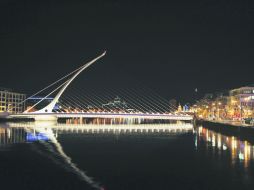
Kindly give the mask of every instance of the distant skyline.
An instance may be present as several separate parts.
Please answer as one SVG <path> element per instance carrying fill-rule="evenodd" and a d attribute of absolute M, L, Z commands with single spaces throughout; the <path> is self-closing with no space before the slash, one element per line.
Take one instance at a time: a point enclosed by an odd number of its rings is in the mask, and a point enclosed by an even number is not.
<path fill-rule="evenodd" d="M 157 0 L 124 1 L 120 0 L 57 1 L 45 0 L 38 1 L 26 0 L 3 0 L 0 4 L 0 61 L 1 65 L 0 86 L 13 89 L 27 93 L 35 92 L 103 52 L 107 49 L 107 55 L 83 74 L 79 83 L 82 83 L 82 78 L 89 78 L 87 86 L 108 85 L 118 83 L 118 85 L 136 81 L 149 87 L 168 100 L 174 98 L 183 102 L 194 101 L 196 87 L 200 96 L 206 93 L 219 91 L 254 84 L 253 74 L 254 64 L 253 52 L 254 48 L 254 1 L 238 1 L 234 2 L 209 0 L 191 1 L 183 0 L 172 2 Z"/>

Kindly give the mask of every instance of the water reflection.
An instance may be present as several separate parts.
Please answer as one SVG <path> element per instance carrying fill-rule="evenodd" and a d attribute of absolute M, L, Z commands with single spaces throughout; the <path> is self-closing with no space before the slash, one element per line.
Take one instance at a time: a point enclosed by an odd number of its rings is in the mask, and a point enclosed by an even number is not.
<path fill-rule="evenodd" d="M 69 133 L 111 133 L 115 134 L 124 133 L 137 133 L 141 134 L 152 133 L 169 133 L 182 134 L 190 131 L 193 129 L 193 125 L 188 123 L 174 124 L 142 124 L 136 125 L 138 124 L 120 125 L 103 125 L 91 124 L 87 125 L 87 124 L 82 125 L 70 124 L 63 124 L 47 122 L 33 122 L 31 123 L 8 123 L 4 125 L 0 126 L 0 131 L 4 134 L 0 136 L 0 142 L 5 142 L 9 144 L 17 142 L 29 142 L 41 140 L 48 140 L 53 138 L 57 138 L 58 134 Z"/>
<path fill-rule="evenodd" d="M 26 133 L 24 129 L 25 128 L 14 128 L 4 127 L 0 127 L 0 147 L 1 147 L 12 144 L 17 143 L 21 143 L 26 142 Z"/>
<path fill-rule="evenodd" d="M 117 125 L 86 125 L 64 124 L 55 123 L 39 122 L 35 122 L 31 123 L 8 123 L 0 125 L 0 149 L 10 145 L 17 143 L 30 143 L 33 151 L 49 159 L 58 165 L 71 172 L 75 174 L 82 180 L 89 184 L 92 188 L 102 190 L 105 188 L 102 186 L 91 177 L 87 175 L 85 171 L 80 169 L 65 152 L 58 140 L 59 135 L 64 134 L 96 133 L 115 134 L 130 133 L 147 134 L 154 133 L 158 134 L 162 133 L 177 134 L 181 134 L 190 132 L 193 128 L 192 124 L 185 123 L 179 124 L 151 124 L 147 125 L 143 124 Z"/>
<path fill-rule="evenodd" d="M 245 140 L 241 140 L 238 138 L 234 136 L 227 136 L 208 129 L 201 126 L 202 127 L 198 127 L 196 131 L 195 142 L 196 149 L 197 149 L 203 145 L 201 144 L 205 143 L 207 148 L 210 149 L 215 152 L 216 151 L 218 157 L 219 154 L 219 156 L 225 152 L 229 152 L 230 154 L 232 164 L 237 164 L 235 163 L 240 162 L 246 168 L 250 165 L 250 161 L 254 159 L 254 145 Z"/>
<path fill-rule="evenodd" d="M 84 181 L 88 184 L 94 189 L 103 190 L 104 188 L 98 183 L 85 173 L 86 172 L 78 168 L 76 164 L 72 162 L 72 160 L 64 151 L 61 145 L 57 139 L 57 133 L 53 132 L 54 125 L 49 125 L 49 123 L 35 123 L 29 124 L 11 123 L 4 126 L 0 127 L 0 145 L 3 146 L 9 145 L 17 143 L 32 142 L 36 142 L 43 146 L 43 151 L 38 144 L 33 144 L 32 149 L 36 152 L 41 155 L 51 160 L 65 169 L 77 175 L 80 179 Z"/>
<path fill-rule="evenodd" d="M 61 123 L 70 124 L 80 125 L 84 124 L 101 125 L 121 125 L 126 124 L 124 125 L 142 124 L 179 124 L 186 123 L 182 121 L 168 120 L 153 120 L 149 119 L 133 118 L 70 118 L 68 119 L 59 119 L 60 124 Z"/>

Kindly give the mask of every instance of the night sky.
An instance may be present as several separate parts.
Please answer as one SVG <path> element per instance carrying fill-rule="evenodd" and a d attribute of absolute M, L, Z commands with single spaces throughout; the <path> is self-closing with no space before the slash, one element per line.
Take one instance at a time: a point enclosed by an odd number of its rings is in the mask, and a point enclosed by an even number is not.
<path fill-rule="evenodd" d="M 125 80 L 137 81 L 149 87 L 167 99 L 175 98 L 182 101 L 192 101 L 197 87 L 200 96 L 205 93 L 218 91 L 253 84 L 254 54 L 254 1 L 244 1 L 203 0 L 197 1 L 183 0 L 169 1 L 153 0 L 128 1 L 120 0 L 60 1 L 44 0 L 40 1 L 28 0 L 1 0 L 0 7 L 0 61 L 1 65 L 0 86 L 13 89 L 27 93 L 32 93 L 42 88 L 53 81 L 107 50 L 107 55 L 101 60 L 86 71 L 82 76 L 92 76 L 89 85 L 97 85 L 99 81 L 112 80 L 120 82 Z"/>

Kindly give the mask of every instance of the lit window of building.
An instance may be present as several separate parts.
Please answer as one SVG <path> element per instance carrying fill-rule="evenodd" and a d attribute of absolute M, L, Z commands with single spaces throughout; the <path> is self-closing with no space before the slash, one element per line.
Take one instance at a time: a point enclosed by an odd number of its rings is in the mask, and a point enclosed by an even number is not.
<path fill-rule="evenodd" d="M 23 112 L 25 108 L 25 104 L 24 100 L 26 99 L 26 95 L 21 93 L 13 92 L 12 90 L 3 88 L 0 88 L 0 112 L 18 113 L 22 113 Z"/>

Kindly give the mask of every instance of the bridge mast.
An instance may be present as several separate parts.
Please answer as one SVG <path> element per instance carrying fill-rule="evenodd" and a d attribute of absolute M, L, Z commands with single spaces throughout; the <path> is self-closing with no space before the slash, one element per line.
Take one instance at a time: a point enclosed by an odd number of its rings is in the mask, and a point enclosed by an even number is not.
<path fill-rule="evenodd" d="M 34 113 L 52 113 L 55 106 L 59 99 L 66 89 L 75 78 L 83 71 L 98 60 L 103 57 L 106 53 L 106 51 L 104 52 L 100 55 L 94 59 L 89 62 L 85 64 L 67 81 L 66 82 L 58 93 L 52 101 L 45 107 L 37 111 L 33 112 Z"/>

